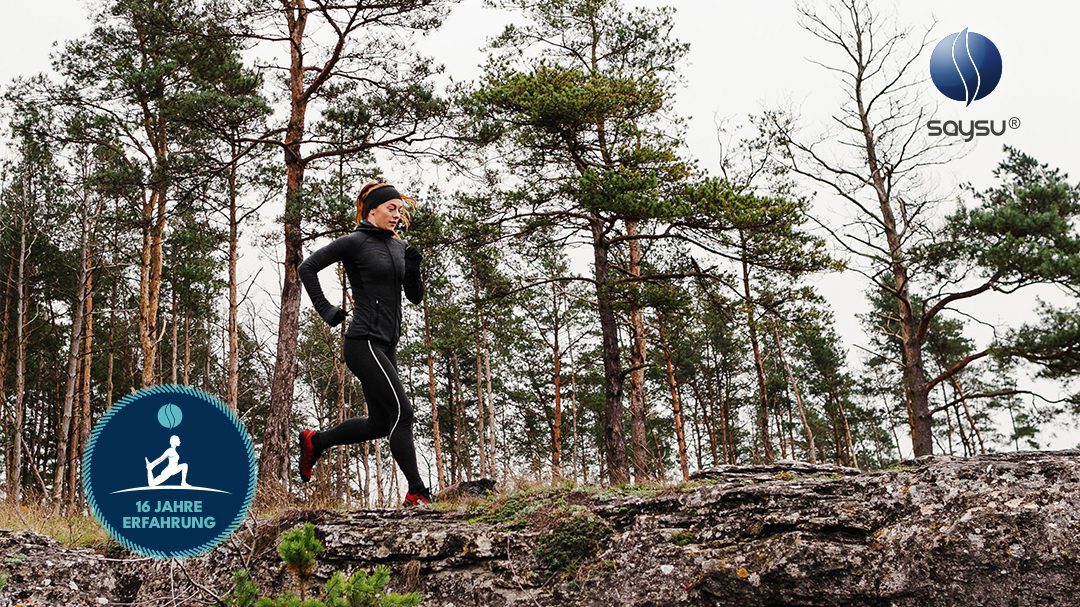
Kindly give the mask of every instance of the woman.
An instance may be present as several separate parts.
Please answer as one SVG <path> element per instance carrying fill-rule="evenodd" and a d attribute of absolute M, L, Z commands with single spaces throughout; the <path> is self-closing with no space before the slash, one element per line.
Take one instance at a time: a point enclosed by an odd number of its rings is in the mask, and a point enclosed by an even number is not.
<path fill-rule="evenodd" d="M 181 475 L 181 482 L 180 486 L 185 487 L 189 486 L 185 479 L 189 468 L 186 463 L 179 463 L 179 455 L 176 448 L 182 443 L 177 435 L 170 436 L 170 448 L 166 450 L 161 456 L 152 462 L 144 457 L 146 462 L 147 480 L 147 487 L 153 487 L 158 486 L 179 472 Z M 153 470 L 159 463 L 168 458 L 167 466 L 162 471 L 160 475 L 155 476 Z"/>
<path fill-rule="evenodd" d="M 406 507 L 431 502 L 431 497 L 418 472 L 412 431 L 413 411 L 396 369 L 396 347 L 400 336 L 402 288 L 411 303 L 420 304 L 425 290 L 420 274 L 421 253 L 395 235 L 395 227 L 402 218 L 404 200 L 393 185 L 371 181 L 363 187 L 357 200 L 357 228 L 316 251 L 300 264 L 298 273 L 317 312 L 331 327 L 340 324 L 346 317 L 345 311 L 326 300 L 316 273 L 334 262 L 342 262 L 351 287 L 353 306 L 353 315 L 344 340 L 344 359 L 349 369 L 361 382 L 369 413 L 367 418 L 351 418 L 326 431 L 303 430 L 300 435 L 300 475 L 304 482 L 309 481 L 314 464 L 325 449 L 334 445 L 351 444 L 388 436 L 393 458 L 408 480 L 408 489 L 404 503 Z"/>

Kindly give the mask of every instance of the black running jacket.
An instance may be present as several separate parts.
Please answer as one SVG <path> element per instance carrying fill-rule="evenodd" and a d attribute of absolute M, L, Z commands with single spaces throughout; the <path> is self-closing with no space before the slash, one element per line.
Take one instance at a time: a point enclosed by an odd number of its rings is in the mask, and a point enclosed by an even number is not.
<path fill-rule="evenodd" d="M 317 273 L 334 262 L 342 261 L 351 288 L 354 312 L 345 337 L 378 339 L 393 347 L 397 346 L 401 330 L 401 289 L 413 304 L 421 303 L 425 289 L 418 269 L 423 256 L 407 242 L 393 237 L 393 232 L 376 226 L 365 220 L 349 234 L 336 239 L 308 256 L 298 267 L 298 272 L 305 288 L 317 312 L 332 327 L 345 320 L 345 312 L 329 302 L 323 294 Z"/>

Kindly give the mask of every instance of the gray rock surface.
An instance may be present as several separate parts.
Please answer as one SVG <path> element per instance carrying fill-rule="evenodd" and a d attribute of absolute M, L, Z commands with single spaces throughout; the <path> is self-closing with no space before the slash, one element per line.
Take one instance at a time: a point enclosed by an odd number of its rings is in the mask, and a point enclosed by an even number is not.
<path fill-rule="evenodd" d="M 275 549 L 278 533 L 310 520 L 325 544 L 311 587 L 319 587 L 334 570 L 353 571 L 383 563 L 394 569 L 390 590 L 423 592 L 426 605 L 457 606 L 654 605 L 1005 606 L 1080 605 L 1080 451 L 1001 453 L 969 459 L 929 457 L 894 470 L 866 473 L 844 468 L 783 462 L 767 466 L 727 466 L 698 472 L 690 483 L 663 490 L 562 490 L 496 498 L 456 510 L 296 511 L 270 522 L 248 523 L 213 553 L 180 563 L 139 560 L 108 561 L 88 550 L 69 550 L 27 532 L 0 532 L 4 555 L 25 555 L 18 568 L 0 567 L 10 578 L 0 597 L 5 603 L 33 595 L 38 605 L 95 605 L 96 597 L 107 596 L 111 605 L 210 605 L 230 590 L 232 570 L 246 566 L 265 593 L 292 587 L 293 580 L 281 565 Z M 554 570 L 551 555 L 582 548 L 567 532 L 570 520 L 585 521 L 600 533 L 578 566 Z M 56 592 L 70 580 L 80 589 L 77 594 Z"/>
<path fill-rule="evenodd" d="M 90 549 L 66 548 L 52 538 L 32 532 L 0 530 L 0 580 L 5 580 L 0 593 L 0 605 L 46 606 L 59 605 L 74 607 L 99 607 L 111 603 L 121 582 L 112 570 L 106 557 Z"/>

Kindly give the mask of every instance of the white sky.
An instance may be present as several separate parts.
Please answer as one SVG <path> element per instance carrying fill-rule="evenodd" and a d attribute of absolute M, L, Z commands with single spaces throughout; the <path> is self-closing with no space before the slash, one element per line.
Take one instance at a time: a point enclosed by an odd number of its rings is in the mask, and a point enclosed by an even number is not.
<path fill-rule="evenodd" d="M 968 107 L 943 98 L 926 82 L 925 99 L 939 102 L 941 118 L 1000 120 L 1018 116 L 1021 128 L 976 142 L 971 154 L 940 168 L 935 177 L 946 194 L 967 180 L 980 189 L 992 185 L 991 171 L 1002 157 L 1001 146 L 1008 143 L 1080 179 L 1080 158 L 1076 153 L 1080 124 L 1074 113 L 1080 105 L 1080 85 L 1071 82 L 1075 58 L 1080 55 L 1080 37 L 1074 33 L 1080 10 L 1075 3 L 959 2 L 912 0 L 902 3 L 874 2 L 885 13 L 897 13 L 900 22 L 919 29 L 937 19 L 930 43 L 967 27 L 992 39 L 1003 56 L 1003 75 L 995 92 Z M 676 92 L 678 113 L 687 118 L 687 147 L 702 165 L 715 170 L 719 153 L 713 120 L 726 118 L 733 124 L 745 123 L 747 115 L 788 103 L 799 107 L 811 130 L 826 123 L 842 96 L 832 75 L 808 62 L 810 58 L 827 62 L 837 59 L 834 50 L 798 28 L 793 1 L 775 1 L 755 3 L 706 0 L 672 0 L 677 9 L 675 36 L 691 45 L 688 60 L 682 72 L 687 87 Z M 54 41 L 80 36 L 89 28 L 83 0 L 51 0 L 35 2 L 2 1 L 8 29 L 0 40 L 0 83 L 8 83 L 13 76 L 47 70 Z M 456 8 L 441 30 L 420 43 L 459 81 L 476 77 L 485 39 L 501 30 L 505 17 L 482 7 L 480 0 L 466 0 Z M 866 344 L 866 337 L 855 316 L 866 309 L 863 278 L 851 273 L 818 278 L 817 285 L 833 306 L 839 330 L 855 361 L 858 357 L 857 344 Z M 965 310 L 991 323 L 1014 325 L 1030 316 L 1033 297 L 980 298 Z M 1080 431 L 1062 427 L 1043 436 L 1045 448 L 1074 447 L 1080 442 Z M 259 277 L 267 292 L 275 293 L 273 266 Z M 930 51 L 916 68 L 926 74 Z M 831 199 L 820 195 L 817 204 L 828 205 Z M 636 0 L 626 4 L 651 5 L 655 3 Z M 973 328 L 972 334 L 984 339 L 987 335 Z M 1046 396 L 1058 396 L 1052 388 Z"/>

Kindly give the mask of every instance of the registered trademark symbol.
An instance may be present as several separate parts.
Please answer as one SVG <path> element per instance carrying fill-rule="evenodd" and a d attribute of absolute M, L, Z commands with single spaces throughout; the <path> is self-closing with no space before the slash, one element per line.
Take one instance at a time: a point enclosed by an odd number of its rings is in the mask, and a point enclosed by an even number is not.
<path fill-rule="evenodd" d="M 1017 117 L 1013 117 L 1009 119 L 1008 124 L 1011 129 L 1018 129 L 1020 125 L 1020 119 Z"/>

